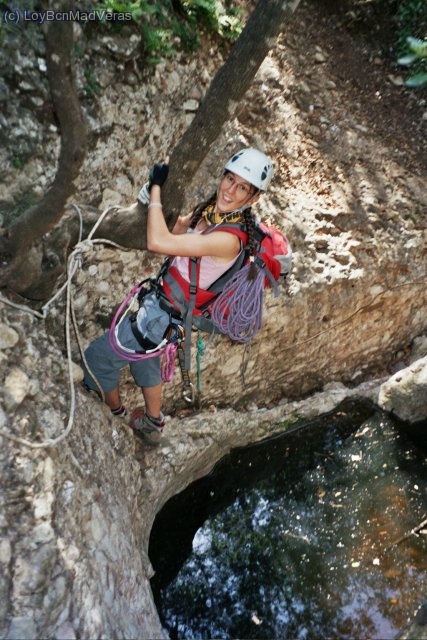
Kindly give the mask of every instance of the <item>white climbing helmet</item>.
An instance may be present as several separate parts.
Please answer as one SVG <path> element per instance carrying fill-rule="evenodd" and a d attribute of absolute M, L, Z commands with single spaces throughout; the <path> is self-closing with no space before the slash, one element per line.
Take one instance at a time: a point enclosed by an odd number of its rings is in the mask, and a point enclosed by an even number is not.
<path fill-rule="evenodd" d="M 240 151 L 233 155 L 224 167 L 224 171 L 229 171 L 234 173 L 247 181 L 261 191 L 266 191 L 273 175 L 274 170 L 272 162 L 265 154 L 254 148 L 248 148 Z"/>

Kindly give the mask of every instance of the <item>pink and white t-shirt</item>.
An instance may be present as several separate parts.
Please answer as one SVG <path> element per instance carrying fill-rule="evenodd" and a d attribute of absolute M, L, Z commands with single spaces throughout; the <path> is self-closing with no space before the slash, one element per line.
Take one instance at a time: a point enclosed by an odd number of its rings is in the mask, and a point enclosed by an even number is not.
<path fill-rule="evenodd" d="M 210 285 L 225 273 L 234 263 L 240 254 L 240 251 L 239 254 L 229 262 L 219 262 L 210 256 L 202 256 L 200 262 L 200 273 L 198 286 L 202 289 L 208 289 Z M 176 267 L 183 278 L 189 283 L 189 257 L 184 257 L 178 256 L 173 258 L 172 265 Z M 201 231 L 190 229 L 189 228 L 188 233 L 202 233 Z"/>

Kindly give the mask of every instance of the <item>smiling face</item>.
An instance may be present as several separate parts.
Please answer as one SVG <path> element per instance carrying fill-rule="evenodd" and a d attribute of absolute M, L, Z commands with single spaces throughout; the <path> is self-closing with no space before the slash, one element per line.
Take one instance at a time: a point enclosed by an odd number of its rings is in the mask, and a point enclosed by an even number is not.
<path fill-rule="evenodd" d="M 228 213 L 236 210 L 245 205 L 250 205 L 256 202 L 259 197 L 255 188 L 247 181 L 231 172 L 226 172 L 223 177 L 218 189 L 216 205 L 217 211 L 221 213 Z"/>

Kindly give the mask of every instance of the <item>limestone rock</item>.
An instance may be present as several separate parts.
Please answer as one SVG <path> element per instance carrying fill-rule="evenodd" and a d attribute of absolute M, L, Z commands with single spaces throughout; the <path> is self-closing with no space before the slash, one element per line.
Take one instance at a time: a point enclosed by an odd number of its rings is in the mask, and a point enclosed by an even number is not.
<path fill-rule="evenodd" d="M 427 356 L 427 335 L 423 335 L 415 338 L 412 345 L 411 350 L 411 354 L 409 360 L 410 364 L 417 360 L 426 356 Z"/>
<path fill-rule="evenodd" d="M 9 348 L 14 347 L 17 343 L 19 339 L 19 335 L 13 328 L 8 326 L 4 324 L 0 324 L 0 350 Z"/>
<path fill-rule="evenodd" d="M 115 205 L 119 205 L 123 203 L 123 196 L 118 192 L 109 188 L 106 188 L 103 193 L 103 199 L 101 204 L 101 208 L 104 209 L 109 206 Z"/>
<path fill-rule="evenodd" d="M 187 210 L 212 193 L 225 158 L 242 146 L 257 145 L 271 153 L 277 169 L 268 195 L 257 204 L 257 214 L 286 231 L 295 252 L 295 267 L 277 300 L 267 293 L 263 329 L 247 349 L 220 337 L 207 342 L 201 368 L 202 399 L 208 410 L 193 414 L 185 404 L 185 420 L 178 417 L 182 407 L 180 374 L 164 390 L 165 409 L 173 416 L 165 428 L 165 445 L 149 452 L 136 442 L 125 420 L 115 419 L 99 400 L 77 389 L 71 433 L 57 447 L 35 448 L 23 446 L 6 436 L 25 436 L 37 445 L 64 432 L 70 403 L 63 334 L 63 306 L 55 307 L 57 330 L 49 334 L 47 325 L 0 305 L 0 358 L 2 374 L 0 389 L 0 502 L 6 506 L 0 513 L 0 638 L 167 638 L 154 607 L 149 582 L 152 571 L 148 556 L 148 541 L 154 516 L 164 503 L 234 448 L 275 434 L 297 415 L 310 417 L 332 409 L 345 396 L 363 392 L 358 382 L 375 378 L 425 330 L 427 292 L 424 280 L 426 232 L 421 214 L 426 203 L 425 181 L 411 162 L 411 150 L 425 138 L 422 133 L 411 140 L 406 127 L 394 126 L 379 102 L 364 102 L 363 91 L 350 92 L 352 83 L 337 82 L 332 42 L 313 48 L 313 33 L 302 27 L 282 35 L 241 104 L 241 116 L 230 118 L 189 186 Z M 139 42 L 124 34 L 107 38 L 95 48 L 81 29 L 77 41 L 103 91 L 82 101 L 93 138 L 82 170 L 75 182 L 75 198 L 102 211 L 108 205 L 129 203 L 146 179 L 151 165 L 178 142 L 222 60 L 207 38 L 203 50 L 157 67 L 156 75 L 134 85 Z M 23 193 L 43 195 L 55 176 L 60 143 L 46 86 L 43 33 L 36 28 L 31 37 L 18 40 L 19 30 L 5 30 L 5 55 L 0 59 L 5 85 L 0 85 L 0 128 L 8 130 L 0 149 L 1 174 L 0 197 L 5 203 L 22 204 Z M 156 273 L 161 261 L 145 251 L 126 252 L 104 246 L 88 254 L 75 280 L 75 308 L 83 346 L 102 333 L 102 323 L 135 283 Z M 141 400 L 128 372 L 123 372 L 123 399 L 129 409 Z M 38 89 L 27 108 L 15 88 L 22 79 Z M 365 393 L 378 396 L 377 381 Z M 411 102 L 411 136 L 416 112 Z M 74 366 L 73 381 L 80 379 Z"/>
<path fill-rule="evenodd" d="M 21 369 L 17 367 L 13 367 L 5 379 L 4 387 L 7 397 L 12 404 L 16 406 L 22 403 L 28 392 L 29 388 L 29 379 L 26 373 Z"/>
<path fill-rule="evenodd" d="M 398 372 L 381 386 L 378 403 L 384 410 L 392 412 L 403 420 L 412 423 L 427 419 L 427 356 L 414 362 L 408 367 Z"/>

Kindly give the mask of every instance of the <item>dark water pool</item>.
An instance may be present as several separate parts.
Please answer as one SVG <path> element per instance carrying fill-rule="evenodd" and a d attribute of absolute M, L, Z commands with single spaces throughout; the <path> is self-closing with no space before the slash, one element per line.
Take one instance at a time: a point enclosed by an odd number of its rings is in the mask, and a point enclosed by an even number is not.
<path fill-rule="evenodd" d="M 427 554 L 425 533 L 410 534 L 427 516 L 427 466 L 424 440 L 409 438 L 387 416 L 374 412 L 371 406 L 364 403 L 346 403 L 340 410 L 288 435 L 233 453 L 221 462 L 211 474 L 171 500 L 157 519 L 151 535 L 150 557 L 156 572 L 151 584 L 162 621 L 172 638 L 277 638 L 308 639 L 317 638 L 386 639 L 394 637 L 426 598 Z"/>

